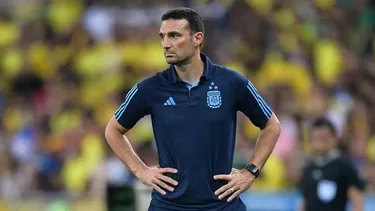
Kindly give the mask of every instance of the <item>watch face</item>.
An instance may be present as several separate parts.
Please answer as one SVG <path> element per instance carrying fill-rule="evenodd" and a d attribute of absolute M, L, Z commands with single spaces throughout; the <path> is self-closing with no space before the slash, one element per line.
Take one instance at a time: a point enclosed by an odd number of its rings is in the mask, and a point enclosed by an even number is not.
<path fill-rule="evenodd" d="M 251 171 L 253 172 L 257 171 L 257 167 L 253 165 L 249 165 L 247 168 Z"/>
<path fill-rule="evenodd" d="M 257 166 L 250 164 L 247 166 L 247 169 L 255 175 L 258 176 L 259 172 L 259 170 Z"/>

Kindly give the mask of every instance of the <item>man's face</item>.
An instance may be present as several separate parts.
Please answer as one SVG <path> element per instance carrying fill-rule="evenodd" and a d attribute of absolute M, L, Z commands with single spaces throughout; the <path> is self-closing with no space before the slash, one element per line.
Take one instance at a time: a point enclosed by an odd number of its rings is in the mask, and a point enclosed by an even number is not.
<path fill-rule="evenodd" d="M 188 24 L 188 21 L 184 19 L 180 20 L 169 19 L 162 22 L 160 29 L 159 35 L 160 35 L 165 57 L 168 64 L 180 65 L 185 63 L 187 61 L 192 57 L 199 46 L 203 38 L 203 33 L 199 32 L 192 34 Z"/>
<path fill-rule="evenodd" d="M 311 144 L 312 150 L 315 155 L 324 155 L 332 149 L 334 148 L 336 141 L 335 137 L 327 127 L 323 127 L 319 128 L 314 128 L 311 133 Z"/>

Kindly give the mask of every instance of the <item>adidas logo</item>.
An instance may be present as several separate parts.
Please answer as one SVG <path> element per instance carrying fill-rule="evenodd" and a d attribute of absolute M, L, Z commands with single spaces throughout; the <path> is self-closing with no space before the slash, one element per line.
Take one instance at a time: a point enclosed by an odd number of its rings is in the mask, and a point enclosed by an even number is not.
<path fill-rule="evenodd" d="M 176 104 L 173 98 L 172 97 L 168 97 L 170 98 L 163 104 L 166 106 L 172 106 L 176 105 Z"/>

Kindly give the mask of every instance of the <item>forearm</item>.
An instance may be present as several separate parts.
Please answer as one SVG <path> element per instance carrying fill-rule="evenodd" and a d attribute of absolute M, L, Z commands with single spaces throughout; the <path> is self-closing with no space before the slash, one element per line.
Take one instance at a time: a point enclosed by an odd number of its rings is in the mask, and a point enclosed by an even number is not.
<path fill-rule="evenodd" d="M 363 204 L 361 203 L 356 203 L 358 204 L 353 204 L 352 208 L 353 206 L 353 209 L 351 210 L 356 211 L 363 211 L 364 209 Z"/>
<path fill-rule="evenodd" d="M 260 168 L 262 168 L 271 154 L 275 146 L 280 134 L 280 127 L 279 123 L 277 119 L 273 114 L 271 118 L 264 129 L 260 131 L 257 142 L 255 147 L 254 152 L 249 162 L 252 163 Z"/>
<path fill-rule="evenodd" d="M 147 167 L 144 163 L 139 157 L 134 150 L 126 136 L 124 135 L 120 132 L 112 128 L 107 128 L 105 132 L 105 136 L 107 141 L 111 148 L 120 159 L 134 175 L 138 177 L 138 176 L 141 172 L 147 168 Z"/>
<path fill-rule="evenodd" d="M 352 204 L 352 210 L 355 211 L 363 211 L 364 209 L 364 194 L 356 188 L 354 187 L 350 187 L 349 190 L 349 197 Z"/>
<path fill-rule="evenodd" d="M 363 211 L 364 209 L 364 200 L 361 196 L 360 198 L 358 198 L 354 200 L 352 200 L 352 210 L 355 211 Z"/>

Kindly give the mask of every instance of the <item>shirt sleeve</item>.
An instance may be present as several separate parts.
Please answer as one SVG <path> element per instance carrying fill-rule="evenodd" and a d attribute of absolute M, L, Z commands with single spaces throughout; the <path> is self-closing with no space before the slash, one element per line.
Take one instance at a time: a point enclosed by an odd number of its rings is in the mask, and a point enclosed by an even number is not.
<path fill-rule="evenodd" d="M 144 91 L 140 89 L 139 83 L 137 83 L 127 94 L 124 100 L 124 101 L 119 107 L 114 114 L 116 119 L 119 123 L 122 126 L 127 129 L 129 129 L 133 128 L 136 123 L 142 118 L 147 115 L 150 114 L 149 109 L 145 100 L 145 96 Z"/>
<path fill-rule="evenodd" d="M 347 181 L 348 187 L 353 187 L 353 186 L 362 191 L 364 191 L 365 187 L 365 183 L 364 180 L 361 179 L 357 171 L 352 164 L 348 161 L 346 163 L 346 171 Z"/>
<path fill-rule="evenodd" d="M 273 113 L 271 108 L 258 92 L 254 85 L 246 78 L 242 76 L 239 86 L 239 90 L 237 99 L 238 105 L 238 110 L 244 113 L 250 120 L 254 125 L 260 128 L 263 128 Z"/>

